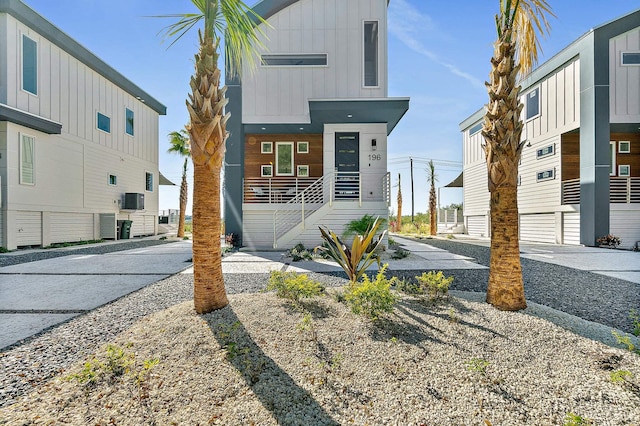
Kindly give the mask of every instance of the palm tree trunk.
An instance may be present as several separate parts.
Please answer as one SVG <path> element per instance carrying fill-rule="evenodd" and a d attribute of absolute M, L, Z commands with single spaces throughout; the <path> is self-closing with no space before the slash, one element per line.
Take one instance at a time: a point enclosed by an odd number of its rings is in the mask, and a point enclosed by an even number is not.
<path fill-rule="evenodd" d="M 228 304 L 222 273 L 220 238 L 220 224 L 221 220 L 220 199 L 220 169 L 212 171 L 207 165 L 194 164 L 193 227 L 193 253 L 194 275 L 194 303 L 197 313 L 206 313 L 223 307 Z"/>
<path fill-rule="evenodd" d="M 520 259 L 519 242 L 519 232 L 517 198 L 517 186 L 503 186 L 495 189 L 491 194 L 491 251 L 489 279 L 487 293 L 487 302 L 502 310 L 518 310 L 526 308 Z"/>
<path fill-rule="evenodd" d="M 437 205 L 436 196 L 435 185 L 432 181 L 430 192 L 429 202 L 430 220 L 430 235 L 435 236 L 437 233 L 437 210 L 436 212 Z"/>
<path fill-rule="evenodd" d="M 184 237 L 185 229 L 185 224 L 186 208 L 188 193 L 187 180 L 187 176 L 183 173 L 180 192 L 180 202 L 179 219 L 177 233 L 177 237 L 182 238 Z"/>
<path fill-rule="evenodd" d="M 396 228 L 396 232 L 400 232 L 402 228 L 402 203 L 401 182 L 401 178 L 399 173 L 398 178 L 398 186 L 397 203 L 398 207 Z"/>

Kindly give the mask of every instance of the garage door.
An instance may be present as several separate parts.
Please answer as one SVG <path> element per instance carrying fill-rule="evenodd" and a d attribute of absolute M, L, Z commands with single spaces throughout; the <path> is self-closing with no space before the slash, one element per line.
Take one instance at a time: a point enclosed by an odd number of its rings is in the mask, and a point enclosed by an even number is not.
<path fill-rule="evenodd" d="M 543 214 L 521 215 L 520 218 L 520 240 L 523 241 L 538 242 L 556 244 L 555 227 L 555 214 L 551 214 Z"/>
<path fill-rule="evenodd" d="M 563 244 L 574 245 L 580 245 L 580 212 L 574 213 L 563 213 Z"/>

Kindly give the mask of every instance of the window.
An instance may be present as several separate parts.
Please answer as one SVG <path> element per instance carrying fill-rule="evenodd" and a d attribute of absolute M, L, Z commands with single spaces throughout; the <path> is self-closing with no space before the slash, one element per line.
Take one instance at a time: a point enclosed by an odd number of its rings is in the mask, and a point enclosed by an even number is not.
<path fill-rule="evenodd" d="M 128 135 L 134 136 L 134 112 L 126 107 L 125 112 L 125 130 Z"/>
<path fill-rule="evenodd" d="M 102 113 L 98 112 L 97 115 L 97 128 L 107 133 L 110 133 L 110 118 Z"/>
<path fill-rule="evenodd" d="M 37 57 L 38 53 L 37 42 L 33 40 L 25 35 L 22 35 L 22 88 L 23 90 L 32 94 L 37 95 L 38 86 Z"/>
<path fill-rule="evenodd" d="M 526 94 L 526 120 L 528 120 L 537 117 L 540 113 L 540 106 L 539 87 Z"/>
<path fill-rule="evenodd" d="M 619 165 L 618 168 L 618 176 L 623 177 L 629 177 L 630 175 L 630 165 Z"/>
<path fill-rule="evenodd" d="M 615 176 L 616 174 L 616 142 L 614 141 L 610 141 L 610 176 Z"/>
<path fill-rule="evenodd" d="M 551 170 L 547 170 L 540 172 L 537 173 L 537 181 L 540 181 L 551 180 L 555 178 L 555 169 L 549 169 Z"/>
<path fill-rule="evenodd" d="M 305 154 L 309 152 L 309 143 L 305 141 L 306 142 L 297 142 L 297 153 L 305 153 Z"/>
<path fill-rule="evenodd" d="M 117 176 L 115 175 L 109 174 L 108 177 L 108 184 L 112 186 L 116 186 L 117 184 Z"/>
<path fill-rule="evenodd" d="M 536 157 L 539 158 L 545 157 L 551 155 L 553 155 L 555 150 L 555 145 L 553 144 L 537 150 L 536 153 Z"/>
<path fill-rule="evenodd" d="M 327 59 L 327 54 L 265 54 L 261 56 L 261 64 L 264 66 L 326 66 L 328 62 Z"/>
<path fill-rule="evenodd" d="M 640 66 L 640 52 L 622 52 L 621 61 L 622 65 L 633 66 Z"/>
<path fill-rule="evenodd" d="M 146 191 L 151 192 L 153 191 L 153 173 L 147 172 L 144 174 L 146 175 L 145 178 L 146 182 L 145 183 L 145 187 Z"/>
<path fill-rule="evenodd" d="M 35 137 L 20 134 L 20 184 L 27 185 L 35 185 Z"/>
<path fill-rule="evenodd" d="M 363 47 L 364 54 L 364 87 L 378 87 L 378 21 L 364 21 L 364 49 Z"/>
<path fill-rule="evenodd" d="M 264 154 L 272 154 L 273 152 L 272 142 L 261 142 L 261 153 Z"/>
<path fill-rule="evenodd" d="M 618 153 L 630 153 L 630 141 L 619 141 L 618 144 Z"/>
<path fill-rule="evenodd" d="M 309 166 L 307 165 L 298 165 L 297 168 L 297 176 L 302 177 L 308 177 L 309 175 Z"/>
<path fill-rule="evenodd" d="M 474 135 L 478 133 L 482 130 L 483 126 L 483 124 L 484 123 L 480 122 L 478 123 L 469 129 L 469 134 L 470 136 Z"/>
<path fill-rule="evenodd" d="M 261 177 L 272 177 L 273 175 L 273 167 L 270 163 L 269 165 L 261 165 Z"/>
<path fill-rule="evenodd" d="M 276 142 L 276 175 L 285 176 L 293 176 L 293 142 Z"/>

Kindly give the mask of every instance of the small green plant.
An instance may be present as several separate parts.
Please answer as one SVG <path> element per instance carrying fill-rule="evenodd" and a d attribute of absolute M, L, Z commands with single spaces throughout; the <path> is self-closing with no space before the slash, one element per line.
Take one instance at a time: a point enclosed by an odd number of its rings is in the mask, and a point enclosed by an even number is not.
<path fill-rule="evenodd" d="M 621 244 L 621 239 L 618 237 L 611 234 L 609 234 L 604 236 L 597 239 L 596 241 L 599 245 L 604 246 L 612 247 L 615 248 L 619 245 Z"/>
<path fill-rule="evenodd" d="M 432 301 L 442 296 L 446 296 L 448 293 L 449 287 L 454 278 L 444 276 L 443 271 L 434 272 L 436 271 L 431 271 L 415 277 L 423 292 L 423 294 L 427 294 Z"/>
<path fill-rule="evenodd" d="M 632 380 L 634 376 L 633 375 L 632 373 L 626 370 L 617 370 L 610 372 L 610 380 L 614 383 L 623 383 Z"/>
<path fill-rule="evenodd" d="M 161 241 L 165 240 L 168 238 L 165 236 L 163 236 L 158 239 Z"/>
<path fill-rule="evenodd" d="M 487 373 L 486 369 L 491 363 L 481 358 L 473 358 L 470 360 L 465 362 L 466 367 L 467 365 L 467 370 L 478 373 L 484 377 L 486 377 Z"/>
<path fill-rule="evenodd" d="M 459 318 L 457 317 L 456 312 L 454 308 L 450 308 L 448 311 L 448 312 L 449 321 L 452 323 L 457 323 L 459 322 Z"/>
<path fill-rule="evenodd" d="M 8 249 L 4 247 L 0 247 L 0 253 L 8 253 L 12 251 L 10 250 L 8 250 Z"/>
<path fill-rule="evenodd" d="M 573 413 L 570 412 L 566 415 L 563 426 L 585 426 L 592 425 L 592 421 L 590 419 L 577 415 Z"/>
<path fill-rule="evenodd" d="M 382 223 L 382 219 L 377 218 L 369 228 L 362 234 L 358 234 L 354 238 L 350 248 L 332 231 L 319 228 L 324 242 L 322 246 L 316 247 L 315 250 L 324 253 L 339 264 L 346 273 L 349 280 L 353 283 L 357 282 L 364 273 L 366 269 L 376 261 L 380 264 L 380 258 L 376 251 L 381 244 L 386 231 L 383 231 L 375 243 L 374 238 L 378 229 Z"/>
<path fill-rule="evenodd" d="M 286 257 L 291 257 L 293 262 L 304 260 L 309 260 L 313 259 L 313 253 L 305 248 L 302 243 L 299 243 L 291 249 L 286 252 Z"/>
<path fill-rule="evenodd" d="M 407 250 L 400 247 L 396 249 L 392 255 L 391 253 L 391 258 L 396 260 L 405 258 L 409 256 L 410 255 L 410 251 Z"/>
<path fill-rule="evenodd" d="M 394 306 L 398 299 L 391 291 L 391 281 L 385 277 L 385 271 L 388 266 L 386 263 L 378 272 L 373 282 L 365 273 L 360 283 L 350 283 L 345 292 L 345 301 L 350 306 L 353 313 L 363 315 L 373 321 L 379 318 L 382 314 L 393 311 Z"/>
<path fill-rule="evenodd" d="M 633 328 L 632 332 L 636 337 L 640 337 L 640 314 L 634 309 L 633 308 L 630 312 L 629 316 L 632 321 Z"/>
<path fill-rule="evenodd" d="M 445 238 L 450 239 L 455 239 L 455 236 L 452 234 L 447 234 L 447 237 Z"/>
<path fill-rule="evenodd" d="M 299 274 L 295 272 L 289 272 L 271 271 L 269 281 L 266 290 L 268 291 L 275 290 L 278 297 L 286 299 L 296 303 L 302 298 L 309 298 L 321 295 L 325 290 L 322 284 L 309 278 L 306 274 Z"/>
<path fill-rule="evenodd" d="M 366 214 L 361 218 L 348 223 L 343 234 L 344 238 L 350 237 L 356 235 L 364 235 L 373 225 L 376 221 L 380 221 L 380 226 L 384 227 L 386 224 L 386 219 L 373 217 L 372 215 Z"/>
<path fill-rule="evenodd" d="M 618 343 L 626 347 L 627 350 L 636 354 L 640 355 L 640 349 L 634 344 L 632 336 L 626 334 L 622 334 L 612 329 L 612 334 L 616 339 Z"/>
<path fill-rule="evenodd" d="M 159 364 L 159 359 L 154 358 L 152 359 L 147 359 L 143 361 L 143 365 L 141 370 L 136 374 L 136 384 L 141 385 L 146 381 L 151 371 L 155 366 Z"/>
<path fill-rule="evenodd" d="M 187 236 L 184 236 L 183 239 L 184 240 L 188 240 L 191 239 Z"/>
<path fill-rule="evenodd" d="M 404 279 L 400 279 L 396 277 L 392 277 L 392 284 L 396 290 L 402 292 L 406 294 L 415 295 L 421 295 L 425 293 L 419 284 L 410 280 Z"/>
<path fill-rule="evenodd" d="M 116 345 L 107 345 L 104 362 L 95 357 L 85 363 L 82 370 L 78 373 L 69 375 L 66 379 L 75 380 L 82 384 L 93 384 L 104 378 L 111 380 L 124 375 L 130 371 L 130 367 L 133 365 L 135 356 L 132 354 L 126 353 L 124 349 Z"/>

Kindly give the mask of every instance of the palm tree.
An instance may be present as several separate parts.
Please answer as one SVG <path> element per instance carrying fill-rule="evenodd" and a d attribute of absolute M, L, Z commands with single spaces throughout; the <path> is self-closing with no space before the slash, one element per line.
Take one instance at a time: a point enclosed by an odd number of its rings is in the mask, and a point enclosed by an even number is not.
<path fill-rule="evenodd" d="M 164 16 L 180 19 L 165 29 L 165 36 L 180 38 L 200 21 L 204 19 L 204 32 L 198 31 L 200 46 L 199 53 L 195 55 L 195 72 L 190 81 L 191 93 L 186 103 L 191 122 L 186 126 L 191 144 L 191 156 L 194 168 L 193 221 L 194 305 L 197 312 L 203 314 L 223 307 L 228 304 L 222 273 L 220 236 L 221 231 L 220 178 L 227 136 L 226 124 L 230 114 L 223 111 L 227 101 L 225 97 L 226 87 L 220 88 L 221 72 L 218 65 L 221 36 L 225 37 L 226 72 L 232 76 L 237 76 L 245 64 L 249 69 L 255 66 L 254 54 L 263 46 L 259 39 L 262 32 L 257 25 L 265 22 L 241 0 L 191 0 L 200 13 Z"/>
<path fill-rule="evenodd" d="M 428 168 L 430 185 L 429 204 L 430 230 L 430 235 L 437 235 L 437 214 L 436 210 L 437 204 L 435 184 L 436 180 L 435 167 L 432 159 L 428 162 L 429 170 Z"/>
<path fill-rule="evenodd" d="M 486 142 L 484 146 L 488 170 L 488 183 L 490 194 L 491 226 L 491 255 L 487 297 L 487 302 L 502 310 L 520 310 L 526 307 L 519 251 L 519 220 L 517 202 L 517 185 L 518 167 L 524 142 L 520 140 L 523 126 L 521 115 L 523 106 L 520 101 L 518 79 L 519 74 L 526 75 L 537 61 L 539 42 L 536 32 L 542 35 L 550 29 L 545 14 L 553 14 L 546 0 L 500 0 L 500 13 L 496 15 L 497 39 L 491 64 L 490 82 L 485 84 L 488 90 L 489 101 L 485 115 L 482 134 Z"/>
<path fill-rule="evenodd" d="M 398 177 L 398 187 L 397 202 L 398 210 L 397 215 L 396 232 L 397 232 L 401 231 L 402 227 L 402 203 L 401 182 L 401 176 L 399 172 Z"/>
<path fill-rule="evenodd" d="M 188 197 L 187 175 L 188 159 L 190 156 L 190 146 L 188 133 L 184 130 L 174 131 L 169 133 L 169 137 L 171 146 L 168 150 L 169 153 L 175 153 L 184 158 L 181 186 L 180 189 L 180 202 L 179 219 L 177 233 L 177 237 L 181 238 L 184 237 L 185 227 L 185 216 Z"/>

